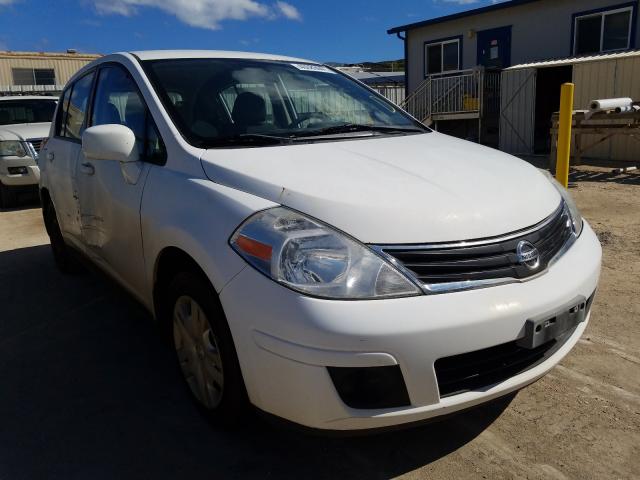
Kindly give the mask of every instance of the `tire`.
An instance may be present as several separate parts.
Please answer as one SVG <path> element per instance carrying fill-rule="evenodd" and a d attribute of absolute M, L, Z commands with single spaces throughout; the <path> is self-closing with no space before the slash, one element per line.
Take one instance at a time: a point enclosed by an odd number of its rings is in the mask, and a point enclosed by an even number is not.
<path fill-rule="evenodd" d="M 14 192 L 11 188 L 6 186 L 0 182 L 0 208 L 11 208 L 15 206 L 17 202 L 16 196 Z"/>
<path fill-rule="evenodd" d="M 187 272 L 178 274 L 168 286 L 165 307 L 163 314 L 178 366 L 190 395 L 202 413 L 214 424 L 220 426 L 233 426 L 238 424 L 248 411 L 248 399 L 233 340 L 222 308 L 216 293 L 206 278 L 201 274 Z"/>
<path fill-rule="evenodd" d="M 55 263 L 57 267 L 62 273 L 69 274 L 75 274 L 82 271 L 82 267 L 71 250 L 66 244 L 62 236 L 59 226 L 55 209 L 51 201 L 48 201 L 43 204 L 43 217 L 47 233 L 48 233 Z"/>

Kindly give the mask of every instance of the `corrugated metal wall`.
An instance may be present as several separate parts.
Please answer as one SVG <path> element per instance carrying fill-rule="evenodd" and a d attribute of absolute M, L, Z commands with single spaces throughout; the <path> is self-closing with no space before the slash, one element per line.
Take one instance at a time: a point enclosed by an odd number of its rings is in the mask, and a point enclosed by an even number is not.
<path fill-rule="evenodd" d="M 13 85 L 12 68 L 52 68 L 55 70 L 56 84 L 65 84 L 75 72 L 98 56 L 95 56 L 66 54 L 57 56 L 44 54 L 40 56 L 32 54 L 22 55 L 11 53 L 4 54 L 0 52 L 0 85 Z"/>
<path fill-rule="evenodd" d="M 640 102 L 640 56 L 597 62 L 592 62 L 573 65 L 573 80 L 576 86 L 574 104 L 576 109 L 587 109 L 591 100 L 595 99 L 608 98 L 630 97 Z M 628 136 L 616 136 L 586 151 L 584 156 L 588 158 L 607 159 L 626 161 L 640 161 L 640 139 L 635 139 Z M 595 142 L 600 136 L 583 136 L 582 146 Z"/>
<path fill-rule="evenodd" d="M 533 154 L 534 144 L 536 88 L 536 67 L 502 71 L 500 137 L 500 150 L 516 154 Z M 625 56 L 625 57 L 578 63 L 573 64 L 573 81 L 575 85 L 575 93 L 574 106 L 576 110 L 588 109 L 591 100 L 607 98 L 630 97 L 640 102 L 640 56 Z M 628 136 L 615 136 L 610 139 L 587 150 L 583 156 L 589 158 L 625 161 L 640 161 L 640 139 L 635 139 Z M 595 143 L 601 136 L 589 135 L 581 138 L 583 147 Z"/>
<path fill-rule="evenodd" d="M 499 144 L 500 150 L 516 154 L 533 154 L 534 142 L 535 102 L 536 94 L 536 69 L 518 69 L 510 71 L 503 71 L 501 77 L 500 137 Z"/>

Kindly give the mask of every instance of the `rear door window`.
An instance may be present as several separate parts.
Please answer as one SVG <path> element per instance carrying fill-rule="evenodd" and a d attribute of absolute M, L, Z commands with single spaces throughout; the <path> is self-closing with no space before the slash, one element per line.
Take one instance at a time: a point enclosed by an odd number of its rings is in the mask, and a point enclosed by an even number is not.
<path fill-rule="evenodd" d="M 71 139 L 80 140 L 85 127 L 85 119 L 93 82 L 94 71 L 77 80 L 73 85 L 68 106 L 68 110 L 66 115 L 65 130 L 64 136 Z"/>
<path fill-rule="evenodd" d="M 60 137 L 64 136 L 65 132 L 65 126 L 66 118 L 68 110 L 68 104 L 71 91 L 71 87 L 68 87 L 63 93 L 61 97 L 59 106 L 56 118 L 55 131 L 55 136 Z"/>

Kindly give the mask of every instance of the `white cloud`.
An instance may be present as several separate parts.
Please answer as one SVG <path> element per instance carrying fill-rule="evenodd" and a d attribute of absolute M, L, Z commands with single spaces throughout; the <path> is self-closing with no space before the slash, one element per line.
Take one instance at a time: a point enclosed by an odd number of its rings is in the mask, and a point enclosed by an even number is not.
<path fill-rule="evenodd" d="M 285 17 L 292 20 L 301 20 L 302 17 L 298 9 L 294 6 L 286 2 L 282 1 L 276 1 L 275 8 Z"/>
<path fill-rule="evenodd" d="M 14 3 L 16 3 L 17 0 L 0 0 L 0 6 L 6 6 L 10 5 Z"/>
<path fill-rule="evenodd" d="M 183 22 L 191 26 L 208 29 L 216 29 L 220 27 L 220 23 L 225 20 L 245 20 L 252 17 L 258 17 L 270 19 L 280 17 L 296 20 L 302 19 L 300 13 L 296 7 L 283 1 L 278 1 L 272 6 L 257 0 L 92 0 L 98 13 L 103 14 L 114 14 L 126 16 L 136 15 L 141 8 L 157 8 L 168 14 L 173 15 Z M 0 0 L 2 2 L 11 0 Z"/>

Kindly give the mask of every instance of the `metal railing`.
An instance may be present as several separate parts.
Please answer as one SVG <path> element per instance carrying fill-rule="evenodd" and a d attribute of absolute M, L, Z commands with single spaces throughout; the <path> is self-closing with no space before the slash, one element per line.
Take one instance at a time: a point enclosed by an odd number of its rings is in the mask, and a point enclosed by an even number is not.
<path fill-rule="evenodd" d="M 453 74 L 447 74 L 433 75 L 431 78 L 431 115 L 437 114 L 479 112 L 480 108 L 480 89 L 482 72 L 479 70 L 471 70 L 457 72 Z"/>
<path fill-rule="evenodd" d="M 370 86 L 372 88 L 385 97 L 390 101 L 399 106 L 402 104 L 405 99 L 405 93 L 406 93 L 404 85 L 399 86 L 395 85 L 387 85 L 385 86 Z"/>
<path fill-rule="evenodd" d="M 431 109 L 431 77 L 427 77 L 418 87 L 417 89 L 408 96 L 400 106 L 418 120 L 423 121 L 427 120 L 430 115 Z"/>
<path fill-rule="evenodd" d="M 478 69 L 462 70 L 440 74 L 429 75 L 425 80 L 400 106 L 406 110 L 419 120 L 426 121 L 435 115 L 474 113 L 481 114 L 486 105 L 485 99 L 491 99 L 492 108 L 497 98 L 499 109 L 499 84 L 500 76 L 499 72 L 490 72 L 478 67 Z"/>

